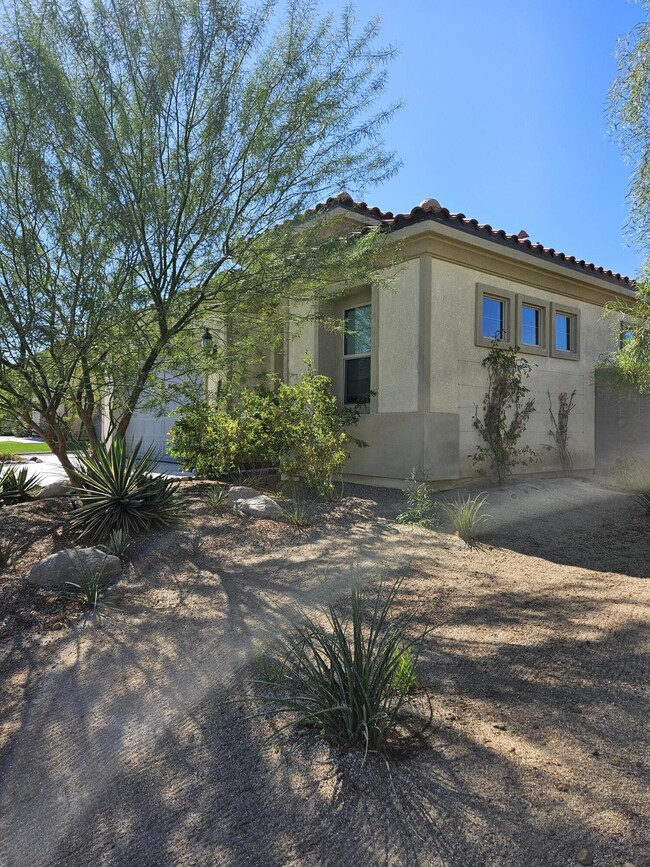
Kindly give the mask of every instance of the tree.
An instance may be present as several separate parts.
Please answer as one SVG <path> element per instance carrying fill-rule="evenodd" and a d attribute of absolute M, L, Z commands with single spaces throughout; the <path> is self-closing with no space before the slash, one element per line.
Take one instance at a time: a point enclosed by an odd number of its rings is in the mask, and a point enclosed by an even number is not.
<path fill-rule="evenodd" d="M 642 0 L 648 18 L 636 26 L 629 35 L 618 42 L 618 73 L 610 93 L 610 111 L 613 133 L 623 150 L 625 158 L 634 166 L 629 194 L 630 204 L 630 229 L 639 248 L 650 256 L 650 0 Z M 632 304 L 613 303 L 608 307 L 611 313 L 624 314 L 626 319 L 626 338 L 613 357 L 616 369 L 630 385 L 644 392 L 650 391 L 650 259 L 637 281 L 637 296 Z M 620 315 L 616 315 L 616 322 L 620 321 Z"/>
<path fill-rule="evenodd" d="M 317 309 L 320 298 L 369 280 L 383 242 L 380 233 L 307 213 L 314 203 L 337 189 L 358 190 L 387 178 L 396 168 L 392 154 L 386 152 L 379 132 L 395 108 L 377 108 L 392 50 L 377 49 L 378 21 L 357 29 L 351 12 L 319 19 L 315 1 L 262 2 L 252 9 L 237 0 L 98 0 L 93 4 L 29 1 L 3 10 L 0 93 L 0 405 L 44 436 L 72 474 L 66 451 L 70 419 L 77 417 L 93 443 L 93 419 L 102 400 L 114 436 L 124 436 L 135 407 L 165 368 L 197 370 L 197 340 L 206 321 L 219 320 L 230 334 L 230 352 L 264 348 L 279 335 L 288 311 Z"/>

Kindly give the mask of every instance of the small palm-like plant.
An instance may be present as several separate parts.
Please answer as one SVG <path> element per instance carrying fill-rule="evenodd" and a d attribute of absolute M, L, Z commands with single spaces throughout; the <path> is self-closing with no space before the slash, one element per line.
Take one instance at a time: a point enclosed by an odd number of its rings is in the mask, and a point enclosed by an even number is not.
<path fill-rule="evenodd" d="M 476 542 L 478 529 L 490 520 L 490 516 L 483 512 L 486 502 L 487 494 L 483 492 L 473 497 L 469 494 L 465 497 L 459 495 L 452 501 L 448 503 L 440 503 L 440 507 L 450 519 L 458 536 L 471 548 Z"/>
<path fill-rule="evenodd" d="M 11 504 L 21 502 L 27 500 L 40 486 L 40 477 L 36 475 L 30 476 L 27 467 L 18 468 L 10 467 L 4 471 L 0 465 L 0 504 Z"/>
<path fill-rule="evenodd" d="M 118 529 L 131 536 L 154 529 L 162 529 L 182 520 L 182 504 L 178 495 L 178 481 L 153 474 L 157 463 L 152 448 L 138 456 L 140 443 L 128 454 L 124 440 L 116 437 L 108 446 L 101 445 L 92 452 L 86 451 L 76 472 L 80 485 L 78 492 L 82 505 L 73 512 L 71 530 L 79 532 L 81 538 L 87 537 L 101 539 Z"/>
<path fill-rule="evenodd" d="M 324 624 L 305 615 L 287 637 L 281 640 L 276 662 L 268 665 L 275 672 L 271 680 L 257 681 L 274 687 L 274 694 L 267 698 L 272 712 L 292 712 L 297 715 L 291 725 L 308 725 L 317 727 L 326 741 L 336 747 L 358 747 L 367 752 L 385 753 L 388 738 L 393 731 L 415 681 L 414 670 L 421 642 L 410 640 L 407 635 L 408 621 L 390 622 L 390 609 L 401 584 L 399 580 L 386 593 L 381 587 L 372 606 L 367 606 L 362 591 L 356 587 L 351 593 L 351 617 L 349 623 L 343 621 L 333 604 L 328 607 Z"/>

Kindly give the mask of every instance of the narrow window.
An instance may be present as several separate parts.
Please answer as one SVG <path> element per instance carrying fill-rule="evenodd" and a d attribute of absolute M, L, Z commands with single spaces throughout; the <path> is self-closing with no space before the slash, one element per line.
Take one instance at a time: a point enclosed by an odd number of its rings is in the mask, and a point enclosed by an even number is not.
<path fill-rule="evenodd" d="M 560 351 L 569 352 L 575 352 L 575 336 L 574 323 L 575 319 L 572 315 L 561 313 L 555 313 L 555 349 Z"/>
<path fill-rule="evenodd" d="M 344 314 L 345 333 L 344 338 L 344 404 L 353 404 L 368 397 L 371 389 L 370 371 L 371 367 L 371 305 L 368 304 L 346 310 Z"/>
<path fill-rule="evenodd" d="M 483 295 L 482 306 L 482 337 L 492 340 L 503 340 L 506 338 L 505 320 L 505 310 L 506 304 L 505 300 L 492 297 L 487 295 Z"/>
<path fill-rule="evenodd" d="M 524 304 L 522 304 L 521 311 L 521 340 L 522 344 L 533 346 L 542 346 L 542 317 L 543 311 L 539 308 Z"/>

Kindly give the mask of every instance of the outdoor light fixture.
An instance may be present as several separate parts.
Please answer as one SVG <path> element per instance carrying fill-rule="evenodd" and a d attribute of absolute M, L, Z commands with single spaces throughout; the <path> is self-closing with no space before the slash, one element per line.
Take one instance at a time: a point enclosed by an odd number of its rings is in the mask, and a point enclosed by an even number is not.
<path fill-rule="evenodd" d="M 201 339 L 201 346 L 204 350 L 209 351 L 212 349 L 213 343 L 213 338 L 209 328 L 206 327 L 203 335 Z"/>

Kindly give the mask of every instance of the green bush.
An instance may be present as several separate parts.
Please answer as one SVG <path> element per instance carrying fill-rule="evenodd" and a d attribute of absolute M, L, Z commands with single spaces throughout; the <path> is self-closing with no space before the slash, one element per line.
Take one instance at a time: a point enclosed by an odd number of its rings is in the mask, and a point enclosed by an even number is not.
<path fill-rule="evenodd" d="M 300 382 L 294 385 L 280 384 L 275 394 L 263 389 L 242 388 L 230 407 L 212 407 L 204 404 L 181 407 L 171 434 L 170 454 L 178 460 L 184 469 L 193 469 L 198 476 L 210 479 L 251 468 L 273 467 L 319 495 L 326 496 L 332 492 L 334 476 L 341 471 L 348 455 L 346 450 L 350 443 L 364 444 L 348 435 L 342 428 L 358 420 L 358 413 L 338 413 L 329 377 L 317 375 L 309 365 L 307 371 Z"/>
<path fill-rule="evenodd" d="M 76 471 L 80 484 L 78 491 L 82 505 L 72 513 L 71 530 L 79 533 L 81 538 L 88 537 L 98 539 L 106 538 L 117 530 L 131 536 L 153 529 L 161 529 L 180 521 L 182 517 L 182 504 L 178 495 L 178 481 L 153 474 L 158 463 L 151 448 L 138 457 L 140 443 L 135 446 L 132 454 L 128 454 L 124 440 L 116 437 L 108 448 L 102 444 L 93 452 L 87 451 L 82 454 L 80 465 Z"/>
<path fill-rule="evenodd" d="M 274 687 L 274 693 L 267 698 L 269 713 L 290 711 L 296 714 L 293 725 L 307 725 L 316 727 L 328 743 L 336 747 L 359 747 L 365 752 L 385 752 L 388 738 L 394 730 L 401 712 L 415 683 L 415 671 L 420 643 L 407 638 L 407 621 L 389 621 L 390 609 L 402 582 L 397 581 L 386 593 L 382 587 L 368 606 L 360 588 L 351 591 L 351 623 L 343 621 L 333 604 L 328 607 L 324 621 L 307 616 L 280 643 L 279 653 L 267 658 L 264 668 L 273 673 L 272 677 L 257 682 Z"/>
<path fill-rule="evenodd" d="M 418 483 L 414 469 L 408 480 L 408 485 L 405 491 L 407 502 L 405 510 L 397 516 L 398 523 L 409 525 L 419 526 L 430 529 L 436 526 L 436 521 L 434 511 L 434 504 L 429 486 L 425 483 Z"/>

